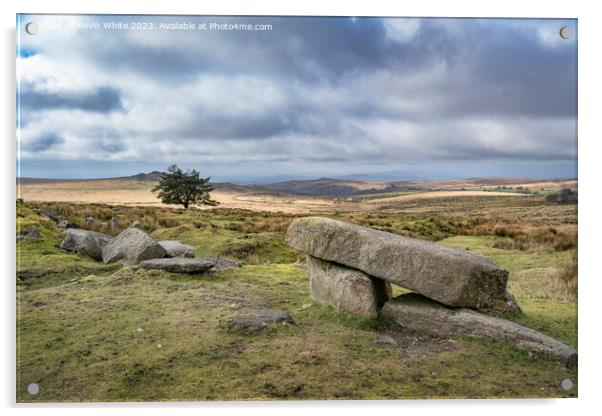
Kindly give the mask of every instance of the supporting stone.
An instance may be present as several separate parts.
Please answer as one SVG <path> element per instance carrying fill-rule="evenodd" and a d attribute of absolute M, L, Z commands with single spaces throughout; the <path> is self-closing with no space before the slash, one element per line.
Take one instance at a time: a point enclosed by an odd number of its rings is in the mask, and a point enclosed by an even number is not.
<path fill-rule="evenodd" d="M 405 327 L 444 336 L 465 335 L 477 337 L 485 337 L 505 342 L 522 349 L 545 353 L 562 361 L 568 365 L 576 364 L 578 354 L 576 350 L 546 335 L 508 320 L 486 315 L 469 309 L 461 308 L 449 308 L 417 294 L 411 293 L 399 296 L 386 302 L 382 310 L 382 317 L 390 319 Z"/>
<path fill-rule="evenodd" d="M 351 312 L 372 318 L 376 318 L 381 307 L 391 296 L 391 285 L 386 281 L 368 276 L 363 272 L 312 257 L 307 255 L 307 261 L 309 276 L 310 295 L 315 299 L 325 304 L 331 305 L 340 310 Z"/>

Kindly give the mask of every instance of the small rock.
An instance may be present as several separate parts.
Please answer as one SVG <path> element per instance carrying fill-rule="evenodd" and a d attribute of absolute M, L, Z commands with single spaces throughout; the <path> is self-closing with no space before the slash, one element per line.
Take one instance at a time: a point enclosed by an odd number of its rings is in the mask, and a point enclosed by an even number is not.
<path fill-rule="evenodd" d="M 208 261 L 190 258 L 178 257 L 169 258 L 153 259 L 143 261 L 138 265 L 144 269 L 156 269 L 163 270 L 174 273 L 184 273 L 191 274 L 202 273 L 207 271 L 214 267 L 214 263 Z"/>
<path fill-rule="evenodd" d="M 313 305 L 310 303 L 308 304 L 303 304 L 301 308 L 303 309 L 307 309 L 311 307 Z"/>
<path fill-rule="evenodd" d="M 119 223 L 117 218 L 116 217 L 112 217 L 111 220 L 111 228 L 114 229 L 118 228 L 119 227 Z"/>
<path fill-rule="evenodd" d="M 72 228 L 73 229 L 78 229 L 82 227 L 78 224 L 74 223 L 72 223 L 63 218 L 58 221 L 57 225 L 59 228 L 66 229 Z"/>
<path fill-rule="evenodd" d="M 294 324 L 293 318 L 287 313 L 282 311 L 269 309 L 250 309 L 243 312 L 243 313 L 232 318 L 228 322 L 228 327 L 232 329 L 255 330 L 263 329 L 270 325 L 277 324 Z"/>
<path fill-rule="evenodd" d="M 56 222 L 63 218 L 62 217 L 54 212 L 54 211 L 46 209 L 41 209 L 37 211 L 40 214 Z"/>
<path fill-rule="evenodd" d="M 179 241 L 163 240 L 158 243 L 164 248 L 167 253 L 167 257 L 179 257 L 194 258 L 195 256 L 194 249 L 191 245 L 184 244 Z"/>
<path fill-rule="evenodd" d="M 112 237 L 101 233 L 78 229 L 67 229 L 65 238 L 62 242 L 60 246 L 62 249 L 80 254 L 86 255 L 97 261 L 102 261 L 102 250 L 112 239 Z"/>
<path fill-rule="evenodd" d="M 34 226 L 23 227 L 19 232 L 19 236 L 18 234 L 16 238 L 17 241 L 31 239 L 37 239 L 41 237 L 41 235 L 38 229 Z"/>
<path fill-rule="evenodd" d="M 207 256 L 203 258 L 203 260 L 211 262 L 215 264 L 213 270 L 216 271 L 233 268 L 241 267 L 241 263 L 237 260 L 219 256 Z"/>
<path fill-rule="evenodd" d="M 87 216 L 84 220 L 84 224 L 88 226 L 93 225 L 95 223 L 95 219 L 93 217 L 89 216 Z"/>
<path fill-rule="evenodd" d="M 138 228 L 142 227 L 141 226 L 141 222 L 137 220 L 135 220 L 131 225 L 131 227 Z"/>

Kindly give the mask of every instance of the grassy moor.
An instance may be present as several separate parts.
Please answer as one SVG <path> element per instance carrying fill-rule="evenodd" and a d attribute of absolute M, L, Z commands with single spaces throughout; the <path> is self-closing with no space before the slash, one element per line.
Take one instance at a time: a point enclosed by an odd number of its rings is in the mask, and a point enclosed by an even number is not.
<path fill-rule="evenodd" d="M 391 185 L 356 186 L 330 181 L 342 189 L 336 196 L 310 195 L 311 185 L 300 195 L 291 190 L 218 184 L 212 196 L 222 203 L 219 207 L 182 209 L 161 205 L 150 191 L 155 182 L 128 178 L 91 181 L 21 181 L 17 209 L 17 232 L 35 228 L 40 238 L 18 238 L 18 401 L 218 400 L 430 398 L 533 397 L 576 396 L 577 388 L 565 393 L 557 388 L 563 378 L 577 379 L 576 369 L 544 355 L 526 351 L 496 341 L 462 336 L 442 337 L 400 327 L 391 321 L 366 318 L 323 305 L 310 297 L 305 256 L 284 244 L 284 234 L 293 219 L 312 213 L 375 229 L 484 254 L 509 273 L 508 290 L 516 297 L 522 313 L 505 317 L 577 348 L 577 207 L 575 203 L 559 204 L 546 197 L 568 186 L 576 191 L 576 181 L 496 184 L 493 180 L 403 184 L 407 189 L 391 191 Z M 242 266 L 195 276 L 99 262 L 58 248 L 66 234 L 49 215 L 58 216 L 85 229 L 115 236 L 134 224 L 156 240 L 178 240 L 193 247 L 196 257 L 221 256 L 240 261 Z M 255 332 L 229 327 L 229 319 L 250 308 L 274 308 L 290 314 L 295 324 L 273 325 Z M 37 396 L 28 395 L 24 388 L 33 381 L 43 386 Z M 393 285 L 393 296 L 407 291 Z"/>

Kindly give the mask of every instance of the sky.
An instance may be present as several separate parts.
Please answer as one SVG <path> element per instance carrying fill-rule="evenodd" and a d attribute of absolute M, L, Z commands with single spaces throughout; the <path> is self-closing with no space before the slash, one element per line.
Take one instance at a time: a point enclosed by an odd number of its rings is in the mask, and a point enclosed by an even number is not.
<path fill-rule="evenodd" d="M 303 17 L 111 16 L 19 15 L 18 19 L 17 72 L 17 97 L 18 177 L 85 178 L 125 176 L 167 168 L 172 162 L 218 180 L 249 182 L 281 178 L 360 177 L 392 180 L 491 177 L 567 178 L 577 176 L 577 25 L 576 20 Z M 37 34 L 28 34 L 24 27 L 32 21 L 38 24 Z M 572 37 L 563 40 L 558 31 L 564 26 L 570 27 Z"/>

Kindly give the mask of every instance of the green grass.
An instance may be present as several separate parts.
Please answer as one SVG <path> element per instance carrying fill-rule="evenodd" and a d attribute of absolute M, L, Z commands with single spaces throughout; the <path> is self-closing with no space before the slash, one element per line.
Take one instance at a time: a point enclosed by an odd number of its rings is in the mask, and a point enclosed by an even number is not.
<path fill-rule="evenodd" d="M 577 371 L 547 357 L 528 353 L 498 342 L 458 337 L 448 340 L 415 333 L 377 319 L 366 319 L 319 304 L 309 297 L 306 271 L 296 263 L 301 257 L 283 244 L 283 232 L 239 233 L 230 225 L 271 216 L 226 210 L 174 212 L 178 225 L 155 229 L 153 236 L 160 239 L 175 238 L 194 246 L 197 255 L 225 254 L 242 258 L 244 267 L 198 277 L 103 265 L 57 249 L 63 232 L 24 205 L 19 208 L 22 224 L 41 226 L 43 239 L 17 243 L 21 272 L 36 270 L 18 283 L 17 401 L 22 402 L 181 400 L 249 400 L 552 397 L 576 396 L 577 388 L 568 393 L 557 388 L 564 377 L 577 381 Z M 577 344 L 575 303 L 564 301 L 546 289 L 547 270 L 562 267 L 571 257 L 571 252 L 522 252 L 492 248 L 496 236 L 455 236 L 441 240 L 445 244 L 484 253 L 510 272 L 509 290 L 515 294 L 525 313 L 515 319 L 572 345 Z M 296 323 L 247 334 L 229 330 L 224 323 L 237 313 L 253 307 L 269 307 L 289 312 Z M 393 329 L 420 338 L 419 355 L 406 355 L 402 350 L 383 347 L 375 342 L 381 332 Z M 25 386 L 33 381 L 40 385 L 40 394 L 28 396 Z M 381 219 L 400 227 L 405 224 L 402 216 Z M 429 219 L 415 221 L 431 228 Z M 406 226 L 414 226 L 409 217 Z"/>
<path fill-rule="evenodd" d="M 441 241 L 441 243 L 457 248 L 461 248 L 486 255 L 497 264 L 510 272 L 508 285 L 508 289 L 516 298 L 523 311 L 522 315 L 513 319 L 520 323 L 543 332 L 575 347 L 577 346 L 577 306 L 575 302 L 565 301 L 553 291 L 553 284 L 552 277 L 558 270 L 570 261 L 574 250 L 555 252 L 526 252 L 515 250 L 506 250 L 498 249 L 491 247 L 497 237 L 482 236 L 478 237 L 456 236 Z"/>

